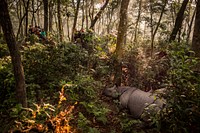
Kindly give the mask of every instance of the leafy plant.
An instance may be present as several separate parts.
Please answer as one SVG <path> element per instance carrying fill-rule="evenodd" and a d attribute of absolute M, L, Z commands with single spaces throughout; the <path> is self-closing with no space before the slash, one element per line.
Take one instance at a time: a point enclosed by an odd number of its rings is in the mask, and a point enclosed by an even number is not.
<path fill-rule="evenodd" d="M 74 130 L 69 123 L 70 123 L 72 112 L 73 111 L 76 104 L 63 108 L 62 109 L 60 105 L 67 99 L 64 96 L 64 88 L 63 86 L 60 92 L 58 104 L 57 108 L 52 105 L 43 103 L 44 104 L 39 105 L 37 104 L 33 104 L 33 106 L 29 108 L 24 108 L 20 106 L 17 105 L 17 106 L 11 109 L 11 116 L 17 118 L 13 127 L 10 131 L 10 132 L 14 132 L 18 131 L 23 132 L 29 132 L 33 131 L 38 132 L 69 132 Z"/>
<path fill-rule="evenodd" d="M 90 127 L 89 125 L 92 123 L 80 112 L 79 114 L 78 121 L 78 126 L 79 130 L 83 132 L 94 133 L 100 133 L 98 130 L 98 129 Z"/>
<path fill-rule="evenodd" d="M 107 122 L 106 114 L 109 112 L 109 109 L 106 108 L 101 106 L 100 104 L 96 102 L 97 103 L 93 102 L 88 102 L 90 103 L 84 102 L 79 103 L 82 104 L 86 109 L 89 114 L 93 114 L 96 119 L 96 120 L 100 121 L 105 125 Z"/>
<path fill-rule="evenodd" d="M 85 71 L 87 71 L 87 64 L 88 54 L 82 50 L 77 46 L 76 45 L 63 43 L 64 44 L 61 44 L 56 47 L 49 46 L 45 46 L 41 44 L 36 44 L 32 46 L 25 48 L 23 52 L 23 60 L 26 79 L 26 83 L 29 91 L 28 92 L 28 97 L 30 97 L 33 101 L 34 102 L 38 102 L 40 99 L 51 96 L 51 98 L 53 98 L 52 94 L 55 94 L 51 92 L 56 92 L 60 82 L 64 80 L 65 81 L 69 81 L 74 80 L 74 79 L 78 72 Z M 30 94 L 35 94 L 38 96 L 37 100 L 33 100 L 36 99 Z M 44 95 L 47 94 L 47 96 Z"/>
<path fill-rule="evenodd" d="M 168 92 L 166 95 L 167 105 L 166 110 L 161 111 L 161 118 L 162 122 L 161 125 L 161 129 L 168 129 L 167 132 L 196 132 L 200 131 L 199 125 L 200 125 L 199 121 L 200 117 L 200 89 L 199 91 L 200 83 L 200 75 L 194 71 L 195 66 L 197 62 L 197 59 L 192 56 L 193 54 L 188 45 L 186 44 L 173 43 L 169 52 L 170 60 L 170 68 L 168 72 L 168 77 L 166 85 L 167 90 L 168 88 Z"/>
<path fill-rule="evenodd" d="M 141 126 L 142 122 L 139 120 L 137 120 L 129 118 L 127 117 L 129 116 L 125 115 L 119 120 L 121 120 L 120 123 L 121 127 L 123 132 L 127 133 L 132 132 L 137 129 L 137 128 Z"/>

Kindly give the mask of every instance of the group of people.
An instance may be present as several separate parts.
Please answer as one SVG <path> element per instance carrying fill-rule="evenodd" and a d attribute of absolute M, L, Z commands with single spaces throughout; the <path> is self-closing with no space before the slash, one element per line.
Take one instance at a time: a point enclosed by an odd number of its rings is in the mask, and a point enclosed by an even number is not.
<path fill-rule="evenodd" d="M 28 29 L 30 35 L 34 35 L 33 34 L 37 35 L 40 39 L 45 40 L 46 40 L 46 31 L 45 33 L 44 29 L 40 28 L 40 26 L 35 26 L 34 28 L 31 24 L 29 27 L 29 31 Z"/>

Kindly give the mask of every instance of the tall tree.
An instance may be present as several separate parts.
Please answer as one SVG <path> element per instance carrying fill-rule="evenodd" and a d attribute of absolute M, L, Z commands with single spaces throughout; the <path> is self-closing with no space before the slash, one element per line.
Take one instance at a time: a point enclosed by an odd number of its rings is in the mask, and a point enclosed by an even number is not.
<path fill-rule="evenodd" d="M 28 33 L 28 27 L 29 19 L 28 15 L 29 17 L 29 9 L 28 11 L 29 8 L 30 0 L 24 1 L 26 0 L 23 0 L 23 2 L 25 10 L 25 33 L 26 37 Z M 22 20 L 23 20 L 23 19 L 22 18 Z"/>
<path fill-rule="evenodd" d="M 75 31 L 78 18 L 78 14 L 80 5 L 80 0 L 77 0 L 77 4 L 75 10 L 74 23 L 73 24 L 72 31 L 72 35 L 71 40 L 74 41 L 73 38 L 74 40 L 74 31 Z"/>
<path fill-rule="evenodd" d="M 120 20 L 118 28 L 117 41 L 116 52 L 115 50 L 116 54 L 116 60 L 115 65 L 116 65 L 115 69 L 116 67 L 115 74 L 115 84 L 119 86 L 120 84 L 121 86 L 121 80 L 122 70 L 121 61 L 122 63 L 123 48 L 124 38 L 126 34 L 127 30 L 127 13 L 128 7 L 130 0 L 122 0 L 121 4 L 120 13 Z"/>
<path fill-rule="evenodd" d="M 139 1 L 139 3 L 138 14 L 135 27 L 134 38 L 134 42 L 137 43 L 137 37 L 138 31 L 138 27 L 140 20 L 142 7 L 142 2 L 144 1 L 140 0 Z"/>
<path fill-rule="evenodd" d="M 108 4 L 109 2 L 109 0 L 106 0 L 104 4 L 94 18 L 91 22 L 90 29 L 94 29 L 94 27 L 97 21 L 101 16 L 104 10 Z"/>
<path fill-rule="evenodd" d="M 2 27 L 3 31 L 10 53 L 13 66 L 15 79 L 16 85 L 16 98 L 18 102 L 18 103 L 22 104 L 23 107 L 27 107 L 26 91 L 25 84 L 25 79 L 24 72 L 21 60 L 20 51 L 19 53 L 19 48 L 16 43 L 15 36 L 14 34 L 12 25 L 11 20 L 9 14 L 7 1 L 5 0 L 0 0 L 0 10 L 1 8 L 0 17 L 0 24 Z"/>
<path fill-rule="evenodd" d="M 84 0 L 82 2 L 82 20 L 81 29 L 84 29 L 84 25 L 85 17 L 85 8 L 84 10 L 85 6 Z"/>
<path fill-rule="evenodd" d="M 32 16 L 31 25 L 34 25 L 35 24 L 36 25 L 35 12 L 35 2 L 36 1 L 32 0 Z M 34 21 L 34 24 L 33 23 Z"/>
<path fill-rule="evenodd" d="M 162 5 L 162 10 L 158 21 L 154 31 L 152 32 L 151 45 L 151 57 L 153 55 L 154 45 L 154 41 L 156 34 L 161 22 L 163 14 L 164 14 L 165 8 L 168 2 L 168 0 L 165 0 L 163 6 Z"/>
<path fill-rule="evenodd" d="M 186 40 L 187 44 L 190 40 L 190 37 L 192 29 L 193 23 L 195 17 L 196 11 L 196 7 L 195 9 L 192 16 L 191 20 L 188 26 L 187 36 Z"/>
<path fill-rule="evenodd" d="M 49 9 L 48 4 L 48 0 L 43 0 L 44 10 L 44 31 L 47 32 L 48 32 L 48 23 L 49 25 L 48 21 L 49 17 L 48 16 L 48 7 Z"/>
<path fill-rule="evenodd" d="M 53 24 L 53 6 L 54 4 L 52 0 L 50 1 L 49 2 L 49 31 L 52 32 Z"/>
<path fill-rule="evenodd" d="M 193 35 L 192 45 L 192 49 L 193 49 L 196 55 L 196 57 L 200 58 L 200 0 L 198 0 L 197 3 L 196 10 L 196 14 L 195 23 Z M 200 62 L 197 66 L 198 71 L 200 71 Z"/>
<path fill-rule="evenodd" d="M 22 17 L 22 1 L 19 1 L 17 4 L 17 15 L 20 23 L 22 23 L 23 22 Z M 19 35 L 23 36 L 23 26 L 20 25 L 19 30 L 17 33 L 17 37 L 18 39 L 18 34 L 21 34 Z M 18 32 L 19 32 L 20 33 L 18 33 Z"/>
<path fill-rule="evenodd" d="M 62 24 L 61 11 L 61 0 L 57 0 L 57 11 L 58 23 L 59 37 L 60 42 L 64 41 L 63 40 L 63 28 Z"/>
<path fill-rule="evenodd" d="M 88 16 L 89 18 L 88 13 L 88 9 L 89 5 L 88 0 L 85 0 L 86 6 L 85 11 L 85 15 L 86 19 L 85 17 L 86 21 L 86 28 L 88 31 Z"/>
<path fill-rule="evenodd" d="M 177 15 L 174 27 L 172 32 L 170 36 L 169 42 L 174 41 L 178 32 L 180 29 L 181 28 L 184 17 L 184 13 L 186 9 L 187 5 L 189 1 L 190 0 L 184 0 L 180 9 Z"/>

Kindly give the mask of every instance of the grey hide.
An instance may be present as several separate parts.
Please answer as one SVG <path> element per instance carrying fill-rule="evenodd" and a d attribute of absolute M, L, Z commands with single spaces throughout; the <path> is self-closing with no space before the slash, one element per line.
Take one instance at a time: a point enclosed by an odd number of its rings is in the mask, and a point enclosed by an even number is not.
<path fill-rule="evenodd" d="M 127 108 L 129 109 L 131 114 L 132 114 L 134 118 L 140 118 L 145 108 L 150 108 L 151 105 L 154 105 L 151 107 L 151 111 L 153 111 L 153 113 L 156 113 L 158 111 L 163 107 L 163 101 L 160 99 L 156 98 L 156 96 L 149 92 L 145 92 L 141 90 L 134 87 L 128 87 L 126 86 L 122 87 L 118 87 L 114 86 L 114 87 L 104 89 L 103 94 L 106 94 L 104 95 L 109 96 L 115 98 L 119 97 L 120 103 L 123 106 L 121 107 Z M 152 113 L 152 112 L 149 111 L 149 113 Z"/>

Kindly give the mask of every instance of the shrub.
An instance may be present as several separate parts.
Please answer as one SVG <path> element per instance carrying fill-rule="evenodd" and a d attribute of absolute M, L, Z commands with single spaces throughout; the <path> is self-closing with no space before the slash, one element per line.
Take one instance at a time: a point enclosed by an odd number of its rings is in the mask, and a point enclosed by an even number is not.
<path fill-rule="evenodd" d="M 41 94 L 47 93 L 48 97 L 52 95 L 52 92 L 56 92 L 60 82 L 63 80 L 65 81 L 69 81 L 74 80 L 74 79 L 78 72 L 85 71 L 87 67 L 87 64 L 88 56 L 87 52 L 81 49 L 77 46 L 76 45 L 63 43 L 64 44 L 61 44 L 56 47 L 49 46 L 45 46 L 41 44 L 36 44 L 25 49 L 23 53 L 23 61 L 25 73 L 26 81 L 28 92 L 31 92 L 39 96 L 38 100 L 45 96 Z M 29 97 L 30 99 L 34 99 L 33 95 L 29 93 Z"/>
<path fill-rule="evenodd" d="M 200 118 L 200 75 L 198 74 L 194 71 L 194 67 L 197 62 L 195 58 L 191 56 L 193 52 L 190 50 L 189 46 L 185 44 L 174 43 L 172 44 L 171 45 L 171 49 L 169 50 L 170 68 L 168 72 L 168 78 L 166 83 L 166 87 L 168 91 L 166 95 L 167 106 L 166 109 L 161 112 L 161 129 L 164 129 L 166 133 L 167 132 L 199 132 L 200 130 L 200 126 L 199 128 L 200 122 L 199 120 Z"/>

